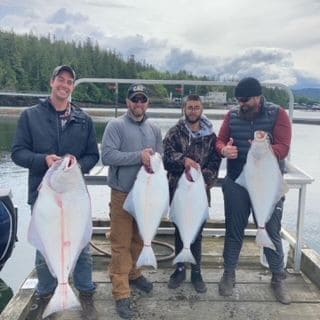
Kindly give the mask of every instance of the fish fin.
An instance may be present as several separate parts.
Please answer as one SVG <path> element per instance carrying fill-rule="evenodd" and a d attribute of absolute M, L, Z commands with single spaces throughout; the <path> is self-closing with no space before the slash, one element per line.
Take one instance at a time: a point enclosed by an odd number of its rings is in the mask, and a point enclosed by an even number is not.
<path fill-rule="evenodd" d="M 135 208 L 134 204 L 133 193 L 130 191 L 128 195 L 125 200 L 124 204 L 123 205 L 123 209 L 127 211 L 128 213 L 134 217 L 135 217 Z"/>
<path fill-rule="evenodd" d="M 276 251 L 276 249 L 274 245 L 265 228 L 259 228 L 257 231 L 256 238 L 256 242 L 258 246 L 263 247 L 267 247 L 275 251 Z"/>
<path fill-rule="evenodd" d="M 211 219 L 210 213 L 211 215 L 209 208 L 209 206 L 207 206 L 205 212 L 204 219 L 203 223 L 209 219 L 210 217 Z"/>
<path fill-rule="evenodd" d="M 245 188 L 246 188 L 247 184 L 246 185 L 246 180 L 244 171 L 245 167 L 244 167 L 241 173 L 235 181 L 235 183 L 236 183 Z"/>
<path fill-rule="evenodd" d="M 173 264 L 175 264 L 179 262 L 188 262 L 193 264 L 197 264 L 196 263 L 195 259 L 191 252 L 190 247 L 188 248 L 183 248 L 179 254 L 177 255 L 173 261 Z"/>
<path fill-rule="evenodd" d="M 45 318 L 51 314 L 57 312 L 81 306 L 70 285 L 68 283 L 66 284 L 58 284 L 54 294 L 50 300 L 47 306 L 44 311 L 43 316 L 43 318 Z"/>
<path fill-rule="evenodd" d="M 151 266 L 155 269 L 157 269 L 157 261 L 153 250 L 151 246 L 152 245 L 148 246 L 144 245 L 144 246 L 141 252 L 137 261 L 136 266 L 139 268 L 143 266 Z"/>
<path fill-rule="evenodd" d="M 162 215 L 162 219 L 169 219 L 169 211 L 170 213 L 169 200 L 167 205 L 166 203 L 166 206 L 164 210 Z"/>
<path fill-rule="evenodd" d="M 286 181 L 283 181 L 283 193 L 285 194 L 289 191 L 289 187 Z"/>
<path fill-rule="evenodd" d="M 209 207 L 208 209 L 208 213 L 209 219 L 212 219 L 210 220 L 214 219 L 214 212 L 212 207 Z"/>

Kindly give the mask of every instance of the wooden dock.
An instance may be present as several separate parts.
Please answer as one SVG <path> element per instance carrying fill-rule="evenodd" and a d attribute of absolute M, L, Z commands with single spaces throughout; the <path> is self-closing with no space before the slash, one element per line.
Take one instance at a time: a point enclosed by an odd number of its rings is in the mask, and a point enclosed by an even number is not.
<path fill-rule="evenodd" d="M 220 296 L 218 292 L 218 283 L 223 272 L 222 248 L 224 237 L 216 237 L 206 236 L 203 240 L 203 276 L 209 290 L 204 294 L 197 294 L 190 283 L 190 270 L 187 270 L 187 280 L 182 286 L 175 290 L 167 289 L 167 282 L 174 269 L 171 259 L 159 262 L 157 270 L 146 269 L 144 273 L 154 284 L 154 291 L 149 295 L 138 292 L 133 292 L 133 301 L 138 310 L 137 320 L 144 319 L 174 320 L 183 319 L 193 319 L 210 320 L 214 319 L 261 320 L 281 319 L 285 320 L 320 319 L 320 290 L 302 273 L 295 273 L 292 268 L 292 253 L 289 258 L 289 262 L 287 282 L 292 298 L 291 306 L 282 305 L 275 300 L 270 288 L 270 272 L 260 264 L 260 250 L 256 245 L 252 236 L 247 238 L 242 249 L 234 294 L 228 298 Z M 98 285 L 94 300 L 100 319 L 120 319 L 116 313 L 114 301 L 111 292 L 112 288 L 108 274 L 108 267 L 110 258 L 93 249 L 94 257 L 94 280 Z M 35 275 L 31 275 L 0 317 L 1 320 L 36 320 L 42 318 L 37 312 L 37 305 L 33 299 L 34 287 L 36 283 Z M 53 315 L 46 320 L 68 320 L 85 319 L 82 315 L 80 308 Z M 104 251 L 109 252 L 110 244 L 104 235 L 94 235 L 94 244 Z M 157 245 L 153 247 L 159 259 L 165 258 L 172 253 L 171 249 Z M 172 235 L 158 235 L 156 239 L 171 244 L 173 240 Z"/>

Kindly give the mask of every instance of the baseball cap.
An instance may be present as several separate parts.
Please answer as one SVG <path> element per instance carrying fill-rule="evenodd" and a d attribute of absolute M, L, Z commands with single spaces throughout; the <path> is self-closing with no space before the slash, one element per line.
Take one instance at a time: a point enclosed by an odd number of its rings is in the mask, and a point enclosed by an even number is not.
<path fill-rule="evenodd" d="M 251 97 L 260 96 L 262 93 L 262 89 L 259 81 L 256 79 L 252 77 L 246 77 L 248 78 L 243 78 L 237 85 L 235 88 L 234 96 L 237 97 Z"/>
<path fill-rule="evenodd" d="M 136 95 L 139 94 L 141 94 L 148 98 L 148 89 L 142 84 L 132 84 L 128 89 L 127 94 L 127 98 L 130 99 Z"/>
<path fill-rule="evenodd" d="M 65 65 L 60 65 L 62 66 L 57 66 L 53 71 L 51 79 L 52 79 L 52 80 L 62 72 L 65 71 L 69 73 L 75 81 L 76 77 L 76 75 L 74 70 L 69 66 Z"/>

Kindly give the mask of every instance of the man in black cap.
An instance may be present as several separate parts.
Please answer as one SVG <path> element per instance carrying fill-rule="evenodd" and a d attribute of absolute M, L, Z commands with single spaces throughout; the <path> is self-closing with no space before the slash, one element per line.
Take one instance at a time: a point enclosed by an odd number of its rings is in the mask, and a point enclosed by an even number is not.
<path fill-rule="evenodd" d="M 76 157 L 83 173 L 88 173 L 98 161 L 99 155 L 95 130 L 92 119 L 78 107 L 69 101 L 71 95 L 75 87 L 74 82 L 76 78 L 75 71 L 69 66 L 63 65 L 55 68 L 52 74 L 50 83 L 51 89 L 51 96 L 37 105 L 23 111 L 19 120 L 13 144 L 11 157 L 15 164 L 29 169 L 29 181 L 28 202 L 32 208 L 38 195 L 38 188 L 48 168 L 55 162 L 59 160 L 66 154 L 71 154 Z M 96 287 L 92 280 L 92 260 L 89 243 L 80 254 L 73 273 L 74 284 L 80 293 L 80 301 L 84 310 L 86 319 L 96 319 L 96 311 L 93 304 L 93 297 Z M 57 285 L 57 280 L 51 274 L 42 254 L 37 250 L 36 255 L 36 266 L 38 281 L 36 291 L 42 306 L 49 301 Z"/>
<path fill-rule="evenodd" d="M 247 190 L 234 182 L 240 174 L 245 163 L 248 151 L 250 147 L 250 141 L 254 139 L 254 131 L 259 130 L 267 132 L 270 138 L 273 151 L 279 162 L 280 170 L 284 170 L 284 160 L 288 154 L 291 140 L 291 122 L 285 110 L 276 105 L 267 102 L 262 95 L 262 90 L 259 81 L 251 77 L 241 79 L 235 89 L 235 96 L 238 101 L 239 105 L 227 113 L 220 130 L 216 146 L 218 152 L 227 159 L 227 175 L 224 180 L 222 188 L 224 197 L 226 231 L 223 256 L 224 260 L 224 273 L 219 284 L 219 294 L 225 296 L 232 295 L 235 282 L 235 273 L 244 236 L 244 232 L 252 207 Z M 277 300 L 284 304 L 290 304 L 291 300 L 288 290 L 284 282 L 285 276 L 283 257 L 284 257 L 280 233 L 284 198 L 278 202 L 271 217 L 266 226 L 267 231 L 276 249 L 263 248 L 272 273 L 271 286 Z"/>
<path fill-rule="evenodd" d="M 148 119 L 145 113 L 149 105 L 149 97 L 147 88 L 142 84 L 133 84 L 128 88 L 126 101 L 128 110 L 123 116 L 110 120 L 106 127 L 102 140 L 101 153 L 102 164 L 109 166 L 108 177 L 108 184 L 111 189 L 110 218 L 111 224 L 111 231 L 110 235 L 112 255 L 110 266 L 110 276 L 113 288 L 112 292 L 116 303 L 116 311 L 121 318 L 130 319 L 134 317 L 136 313 L 132 306 L 130 285 L 135 288 L 146 293 L 152 292 L 153 284 L 142 275 L 141 269 L 136 267 L 136 263 L 142 249 L 143 245 L 135 220 L 123 207 L 124 202 L 133 185 L 141 166 L 150 167 L 150 156 L 155 152 L 162 153 L 162 140 L 160 128 Z"/>

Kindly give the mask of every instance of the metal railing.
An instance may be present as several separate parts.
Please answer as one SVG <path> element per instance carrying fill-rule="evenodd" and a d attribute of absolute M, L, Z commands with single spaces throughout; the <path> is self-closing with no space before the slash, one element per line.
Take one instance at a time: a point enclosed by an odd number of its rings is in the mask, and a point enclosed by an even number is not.
<path fill-rule="evenodd" d="M 307 185 L 312 183 L 314 179 L 306 173 L 287 161 L 286 166 L 286 172 L 284 175 L 284 179 L 287 184 L 289 189 L 298 189 L 298 205 L 297 210 L 296 233 L 294 238 L 286 231 L 282 229 L 282 236 L 287 240 L 294 249 L 294 270 L 299 273 L 301 265 L 302 243 L 302 235 L 304 224 L 305 208 Z M 107 177 L 104 173 L 99 175 L 86 175 L 85 178 L 87 185 L 96 185 L 107 186 Z M 203 233 L 213 235 L 225 235 L 225 228 L 221 228 L 207 229 L 205 228 Z M 219 177 L 215 185 L 216 188 L 221 188 L 221 186 L 225 172 L 222 169 L 219 174 Z M 98 227 L 94 228 L 94 232 L 107 232 L 107 227 Z M 246 235 L 255 235 L 257 230 L 255 229 L 246 229 Z M 168 227 L 160 231 L 167 233 L 173 232 L 173 228 Z"/>

